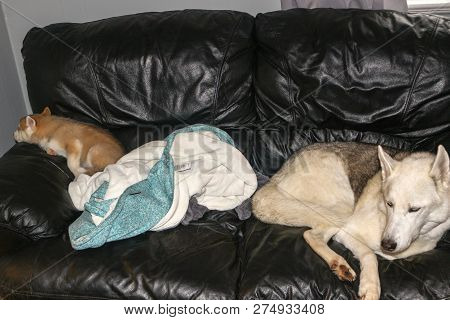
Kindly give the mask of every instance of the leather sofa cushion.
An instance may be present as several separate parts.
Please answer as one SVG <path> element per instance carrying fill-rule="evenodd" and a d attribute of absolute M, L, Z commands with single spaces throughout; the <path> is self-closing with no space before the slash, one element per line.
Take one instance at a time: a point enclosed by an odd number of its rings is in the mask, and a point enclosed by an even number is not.
<path fill-rule="evenodd" d="M 240 265 L 238 244 L 242 237 L 239 220 L 235 211 L 218 212 L 212 210 L 200 221 L 161 232 L 148 232 L 132 238 L 108 243 L 99 248 L 77 251 L 72 249 L 67 233 L 54 238 L 37 241 L 16 252 L 0 256 L 0 269 L 2 273 L 0 280 L 0 296 L 9 299 L 186 299 L 236 299 L 236 287 L 239 279 Z"/>
<path fill-rule="evenodd" d="M 322 128 L 318 129 L 312 128 L 310 129 L 300 128 L 293 125 L 291 126 L 275 127 L 271 126 L 255 130 L 254 135 L 253 151 L 251 154 L 250 162 L 255 170 L 268 176 L 271 176 L 277 172 L 288 158 L 297 151 L 311 144 L 317 143 L 340 142 L 356 142 L 372 144 L 378 144 L 404 150 L 410 150 L 415 149 L 415 145 L 408 140 L 398 137 L 372 132 L 361 132 L 353 130 L 335 130 Z"/>
<path fill-rule="evenodd" d="M 440 142 L 450 151 L 450 66 L 448 62 L 450 47 L 450 20 L 432 15 L 412 15 L 389 11 L 317 9 L 293 9 L 257 15 L 255 22 L 255 35 L 258 47 L 254 85 L 256 108 L 259 120 L 256 126 L 255 143 L 252 164 L 260 171 L 269 175 L 273 174 L 290 155 L 301 147 L 317 142 L 344 141 L 356 141 L 386 145 L 402 149 L 434 151 Z"/>
<path fill-rule="evenodd" d="M 353 282 L 340 281 L 329 269 L 328 265 L 307 245 L 303 238 L 303 232 L 308 228 L 298 228 L 275 225 L 268 225 L 253 219 L 245 224 L 246 230 L 243 245 L 245 254 L 243 262 L 243 275 L 238 296 L 241 299 L 358 299 L 359 273 L 360 275 L 359 263 L 345 247 L 334 241 L 330 241 L 330 247 L 347 261 L 357 274 L 357 279 Z M 447 299 L 450 295 L 450 287 L 447 282 L 450 277 L 450 270 L 447 265 L 450 260 L 450 232 L 447 233 L 434 250 L 404 259 L 389 261 L 378 257 L 381 286 L 381 299 Z"/>
<path fill-rule="evenodd" d="M 20 250 L 27 245 L 32 241 L 28 237 L 9 229 L 8 230 L 9 226 L 2 225 L 0 228 L 0 256 L 10 253 L 16 252 Z"/>
<path fill-rule="evenodd" d="M 294 153 L 300 149 L 314 143 L 345 142 L 356 142 L 380 145 L 386 146 L 402 150 L 436 152 L 438 144 L 442 144 L 448 150 L 450 150 L 450 131 L 440 133 L 430 137 L 426 136 L 420 139 L 406 139 L 401 136 L 390 135 L 374 132 L 364 132 L 342 129 L 344 130 L 321 129 L 317 128 L 305 129 L 294 126 L 277 127 L 269 126 L 268 127 L 254 130 L 252 137 L 252 152 L 248 152 L 250 162 L 255 170 L 266 175 L 271 176 L 277 172 L 288 158 Z"/>
<path fill-rule="evenodd" d="M 227 11 L 188 10 L 158 13 L 145 13 L 85 23 L 59 23 L 42 28 L 33 28 L 26 36 L 22 51 L 30 101 L 34 112 L 42 111 L 44 105 L 51 105 L 55 114 L 99 124 L 108 129 L 131 126 L 170 125 L 204 123 L 223 126 L 241 125 L 253 122 L 256 116 L 253 104 L 252 76 L 254 49 L 252 33 L 254 18 L 246 13 Z"/>
<path fill-rule="evenodd" d="M 80 214 L 73 206 L 66 188 L 73 177 L 66 165 L 66 158 L 48 155 L 38 147 L 24 143 L 18 143 L 0 159 L 0 226 L 20 234 L 30 239 L 34 240 L 56 236 L 66 231 L 69 224 Z"/>
<path fill-rule="evenodd" d="M 324 9 L 316 10 L 295 9 L 258 15 L 256 19 L 256 39 L 261 50 L 257 51 L 257 71 L 255 79 L 257 111 L 264 123 L 279 124 L 292 124 L 309 128 L 349 129 L 361 131 L 373 131 L 413 138 L 442 132 L 450 129 L 450 69 L 448 63 L 450 48 L 449 20 L 431 15 L 410 15 L 389 11 L 343 10 Z"/>

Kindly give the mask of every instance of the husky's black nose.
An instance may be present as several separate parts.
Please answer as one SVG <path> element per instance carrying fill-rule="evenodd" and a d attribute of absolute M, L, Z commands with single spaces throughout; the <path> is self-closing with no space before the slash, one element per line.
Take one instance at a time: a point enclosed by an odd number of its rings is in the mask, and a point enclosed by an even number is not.
<path fill-rule="evenodd" d="M 381 243 L 383 250 L 388 251 L 394 251 L 397 246 L 397 243 L 395 241 L 388 239 L 383 239 Z"/>

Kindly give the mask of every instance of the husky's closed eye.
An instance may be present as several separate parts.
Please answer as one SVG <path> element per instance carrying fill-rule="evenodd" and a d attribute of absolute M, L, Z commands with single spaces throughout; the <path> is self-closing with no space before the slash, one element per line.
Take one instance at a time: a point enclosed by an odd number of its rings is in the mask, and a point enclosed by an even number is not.
<path fill-rule="evenodd" d="M 381 248 L 390 253 L 398 253 L 408 249 L 412 242 L 416 240 L 420 234 L 428 232 L 430 227 L 434 227 L 434 221 L 441 222 L 446 221 L 447 215 L 445 204 L 443 210 L 438 210 L 444 204 L 442 200 L 447 200 L 446 191 L 448 183 L 448 154 L 441 145 L 435 159 L 424 153 L 413 154 L 401 161 L 394 160 L 381 149 L 379 155 L 383 179 L 382 188 L 385 199 L 395 199 L 395 204 L 389 200 L 385 203 L 391 208 L 387 212 L 387 221 L 381 242 Z M 421 206 L 413 203 L 423 203 Z M 427 199 L 418 201 L 416 199 Z"/>

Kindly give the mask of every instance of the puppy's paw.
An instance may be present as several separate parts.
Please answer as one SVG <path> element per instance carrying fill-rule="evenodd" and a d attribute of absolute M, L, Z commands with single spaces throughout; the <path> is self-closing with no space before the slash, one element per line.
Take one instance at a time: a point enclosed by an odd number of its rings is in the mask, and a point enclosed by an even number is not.
<path fill-rule="evenodd" d="M 47 154 L 51 155 L 56 156 L 57 154 L 53 149 L 49 148 L 48 148 L 46 152 L 47 152 Z"/>
<path fill-rule="evenodd" d="M 359 288 L 359 293 L 358 293 L 361 300 L 379 300 L 381 291 L 380 285 L 374 282 L 370 282 L 361 280 L 361 282 Z"/>
<path fill-rule="evenodd" d="M 354 281 L 356 278 L 356 274 L 355 272 L 348 264 L 344 259 L 340 259 L 336 260 L 333 260 L 330 265 L 330 269 L 334 272 L 341 281 Z"/>

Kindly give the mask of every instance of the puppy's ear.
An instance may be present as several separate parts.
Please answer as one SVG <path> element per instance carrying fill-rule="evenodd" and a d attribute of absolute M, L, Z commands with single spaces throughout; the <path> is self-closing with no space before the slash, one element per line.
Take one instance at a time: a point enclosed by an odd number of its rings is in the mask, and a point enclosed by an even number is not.
<path fill-rule="evenodd" d="M 437 154 L 436 156 L 430 172 L 430 176 L 439 184 L 445 189 L 447 189 L 449 184 L 450 174 L 450 163 L 449 156 L 445 149 L 442 145 L 439 144 Z"/>
<path fill-rule="evenodd" d="M 396 163 L 396 161 L 389 156 L 386 152 L 385 153 L 383 149 L 379 144 L 378 149 L 378 157 L 380 162 L 382 174 L 382 180 L 385 181 L 391 174 Z"/>
<path fill-rule="evenodd" d="M 28 116 L 26 118 L 26 126 L 29 128 L 34 129 L 36 126 L 36 122 L 32 117 Z"/>
<path fill-rule="evenodd" d="M 49 116 L 51 115 L 51 111 L 49 107 L 47 105 L 41 113 L 42 116 Z"/>

